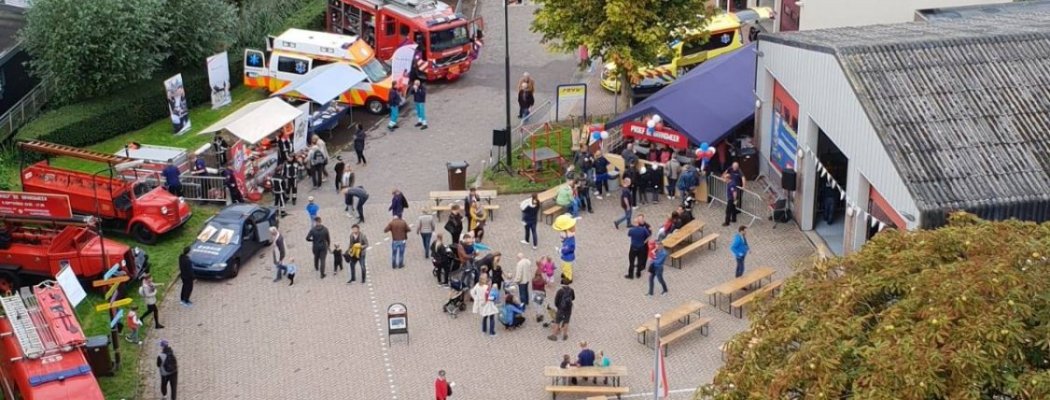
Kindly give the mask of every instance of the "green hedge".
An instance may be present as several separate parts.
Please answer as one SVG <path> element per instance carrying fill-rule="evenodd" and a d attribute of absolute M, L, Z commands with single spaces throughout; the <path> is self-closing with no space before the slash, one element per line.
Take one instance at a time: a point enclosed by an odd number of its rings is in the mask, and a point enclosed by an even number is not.
<path fill-rule="evenodd" d="M 116 94 L 69 105 L 47 112 L 18 131 L 16 139 L 36 139 L 78 147 L 82 147 L 99 142 L 114 136 L 139 129 L 159 119 L 168 119 L 169 112 L 164 92 L 163 80 L 175 74 L 172 72 L 161 75 L 163 79 L 159 78 L 134 84 Z M 207 76 L 203 73 L 183 73 L 183 82 L 187 95 L 187 101 L 192 106 L 203 104 L 210 101 Z"/>

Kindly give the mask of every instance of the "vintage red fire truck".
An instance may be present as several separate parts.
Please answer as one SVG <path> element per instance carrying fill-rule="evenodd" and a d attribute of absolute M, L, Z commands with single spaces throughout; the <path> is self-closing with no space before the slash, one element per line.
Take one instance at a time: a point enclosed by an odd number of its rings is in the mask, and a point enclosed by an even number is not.
<path fill-rule="evenodd" d="M 53 281 L 46 281 L 29 289 L 24 287 L 22 294 L 15 293 L 0 295 L 0 301 L 5 315 L 0 320 L 0 381 L 4 399 L 44 400 L 65 399 L 92 400 L 103 400 L 104 396 L 83 351 L 86 337 L 63 290 Z"/>
<path fill-rule="evenodd" d="M 390 60 L 396 50 L 403 45 L 414 42 L 419 45 L 425 62 L 418 66 L 419 72 L 425 74 L 427 80 L 456 79 L 469 70 L 481 47 L 483 23 L 481 19 L 470 20 L 456 13 L 449 5 L 437 0 L 328 0 L 326 24 L 328 32 L 359 36 L 376 50 L 378 57 L 384 60 Z"/>
<path fill-rule="evenodd" d="M 114 225 L 140 242 L 150 244 L 155 243 L 159 236 L 184 224 L 192 215 L 189 206 L 183 199 L 172 194 L 160 187 L 161 179 L 156 172 L 139 173 L 131 168 L 123 169 L 119 166 L 136 163 L 129 158 L 40 141 L 25 141 L 19 143 L 19 148 L 25 153 L 36 153 L 52 156 L 72 157 L 106 164 L 108 168 L 100 170 L 100 174 L 91 174 L 52 166 L 47 159 L 22 168 L 21 177 L 22 189 L 27 192 L 63 194 L 68 196 L 73 211 L 78 214 L 98 216 L 104 225 Z"/>

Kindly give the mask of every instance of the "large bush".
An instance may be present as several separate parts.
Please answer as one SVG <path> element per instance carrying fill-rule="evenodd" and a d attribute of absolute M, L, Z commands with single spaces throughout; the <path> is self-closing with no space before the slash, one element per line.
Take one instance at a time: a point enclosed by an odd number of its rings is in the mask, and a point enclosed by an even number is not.
<path fill-rule="evenodd" d="M 234 43 L 237 27 L 237 8 L 223 0 L 167 0 L 167 10 L 165 14 L 170 16 L 171 32 L 168 42 L 174 63 L 181 66 L 198 67 L 204 66 L 206 57 L 229 48 Z"/>
<path fill-rule="evenodd" d="M 167 35 L 166 22 L 162 14 L 163 0 L 36 0 L 26 13 L 26 25 L 20 34 L 32 59 L 30 69 L 34 75 L 52 84 L 59 100 L 63 102 L 112 92 L 152 76 L 168 56 L 165 46 Z"/>
<path fill-rule="evenodd" d="M 754 311 L 752 327 L 728 343 L 726 362 L 711 386 L 703 389 L 697 398 L 736 399 L 984 399 L 1050 399 L 1050 225 L 1015 221 L 987 222 L 966 214 L 955 214 L 945 228 L 929 231 L 880 233 L 858 253 L 802 269 L 787 282 L 780 297 Z"/>

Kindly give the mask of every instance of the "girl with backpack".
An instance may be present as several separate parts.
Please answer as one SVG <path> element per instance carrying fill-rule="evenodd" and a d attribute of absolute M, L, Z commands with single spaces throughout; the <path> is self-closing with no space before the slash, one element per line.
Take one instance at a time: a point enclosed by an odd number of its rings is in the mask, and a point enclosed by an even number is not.
<path fill-rule="evenodd" d="M 171 392 L 171 400 L 176 400 L 177 383 L 178 369 L 177 360 L 172 349 L 166 339 L 159 342 L 162 349 L 160 355 L 158 355 L 156 363 L 160 374 L 161 384 L 161 390 L 162 396 L 167 396 L 167 392 L 169 387 Z"/>

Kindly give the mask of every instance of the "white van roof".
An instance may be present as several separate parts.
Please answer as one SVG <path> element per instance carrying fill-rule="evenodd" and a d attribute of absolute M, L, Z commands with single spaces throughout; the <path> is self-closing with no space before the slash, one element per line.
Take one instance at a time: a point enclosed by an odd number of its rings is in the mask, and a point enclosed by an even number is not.
<path fill-rule="evenodd" d="M 358 38 L 357 36 L 341 35 L 332 33 L 312 31 L 292 28 L 286 31 L 274 39 L 273 46 L 275 50 L 281 50 L 325 56 L 331 57 L 337 55 L 345 54 L 349 48 Z"/>

